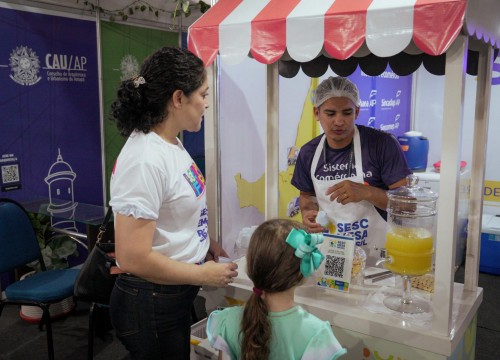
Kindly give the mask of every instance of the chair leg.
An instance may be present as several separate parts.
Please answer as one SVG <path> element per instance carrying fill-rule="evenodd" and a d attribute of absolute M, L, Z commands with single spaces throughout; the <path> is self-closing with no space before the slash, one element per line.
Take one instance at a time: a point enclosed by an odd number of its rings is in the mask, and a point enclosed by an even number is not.
<path fill-rule="evenodd" d="M 48 352 L 49 360 L 54 360 L 54 350 L 53 341 L 52 330 L 50 314 L 48 306 L 44 305 L 40 305 L 43 311 L 42 320 L 41 322 L 45 323 L 46 327 L 47 344 L 48 348 Z"/>
<path fill-rule="evenodd" d="M 92 360 L 93 358 L 93 353 L 94 333 L 94 315 L 96 304 L 92 302 L 90 307 L 89 314 L 89 320 L 88 341 L 88 357 L 87 355 L 88 360 Z"/>
<path fill-rule="evenodd" d="M 40 332 L 43 331 L 43 327 L 44 323 L 46 320 L 45 321 L 45 317 L 42 313 L 42 318 L 40 320 L 38 324 L 38 328 Z"/>

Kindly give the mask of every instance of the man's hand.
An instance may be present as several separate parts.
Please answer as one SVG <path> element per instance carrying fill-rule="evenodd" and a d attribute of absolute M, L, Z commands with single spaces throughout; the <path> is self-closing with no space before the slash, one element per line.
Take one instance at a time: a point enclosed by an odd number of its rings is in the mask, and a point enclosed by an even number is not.
<path fill-rule="evenodd" d="M 348 180 L 344 180 L 332 186 L 326 191 L 326 195 L 329 196 L 331 201 L 336 201 L 344 205 L 350 203 L 356 203 L 364 200 L 369 202 L 373 205 L 382 210 L 386 210 L 388 200 L 387 195 L 385 190 L 366 184 L 359 183 Z M 389 186 L 390 190 L 401 185 L 400 184 L 404 179 Z"/>
<path fill-rule="evenodd" d="M 330 201 L 336 201 L 344 205 L 348 203 L 354 202 L 358 202 L 364 200 L 369 200 L 371 197 L 371 187 L 364 184 L 359 183 L 348 180 L 344 180 L 328 188 L 328 189 L 325 195 L 330 196 Z"/>
<path fill-rule="evenodd" d="M 302 220 L 303 224 L 307 227 L 309 233 L 320 233 L 324 231 L 326 231 L 325 230 L 322 225 L 321 225 L 315 221 L 318 211 L 316 210 L 303 210 L 302 213 Z"/>
<path fill-rule="evenodd" d="M 299 206 L 301 211 L 302 217 L 302 222 L 307 228 L 310 233 L 314 233 L 323 232 L 325 229 L 319 224 L 315 220 L 319 210 L 319 208 L 316 197 L 314 193 L 309 193 L 301 191 L 299 197 Z"/>

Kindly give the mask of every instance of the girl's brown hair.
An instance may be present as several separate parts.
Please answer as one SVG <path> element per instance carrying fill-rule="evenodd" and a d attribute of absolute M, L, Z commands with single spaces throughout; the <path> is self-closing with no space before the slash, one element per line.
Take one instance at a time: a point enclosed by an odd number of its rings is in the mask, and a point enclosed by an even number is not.
<path fill-rule="evenodd" d="M 247 254 L 247 272 L 255 287 L 267 293 L 283 292 L 301 283 L 303 276 L 300 272 L 300 259 L 294 255 L 295 249 L 284 242 L 292 229 L 306 229 L 303 225 L 293 220 L 275 219 L 262 223 L 254 232 L 251 238 Z M 271 325 L 268 319 L 268 307 L 261 297 L 253 293 L 246 303 L 241 324 L 241 348 L 242 360 L 263 360 L 268 359 L 270 352 L 270 345 L 272 333 Z"/>

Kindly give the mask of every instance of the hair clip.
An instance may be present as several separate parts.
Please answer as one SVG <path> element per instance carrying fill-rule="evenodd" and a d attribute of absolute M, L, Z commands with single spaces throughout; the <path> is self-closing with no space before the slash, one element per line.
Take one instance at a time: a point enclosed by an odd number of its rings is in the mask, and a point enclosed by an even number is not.
<path fill-rule="evenodd" d="M 134 84 L 134 87 L 137 88 L 141 85 L 146 83 L 145 79 L 143 78 L 145 77 L 139 76 L 132 79 L 132 80 Z"/>
<path fill-rule="evenodd" d="M 307 277 L 314 273 L 319 267 L 324 258 L 324 256 L 316 246 L 324 242 L 323 234 L 319 233 L 315 234 L 310 234 L 303 230 L 292 229 L 286 239 L 286 243 L 295 249 L 295 256 L 301 259 L 300 270 L 303 276 Z"/>

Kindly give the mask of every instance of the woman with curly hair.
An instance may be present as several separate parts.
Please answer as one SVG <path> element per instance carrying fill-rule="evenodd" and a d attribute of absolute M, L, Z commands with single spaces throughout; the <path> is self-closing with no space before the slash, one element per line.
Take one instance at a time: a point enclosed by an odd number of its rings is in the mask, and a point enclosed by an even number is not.
<path fill-rule="evenodd" d="M 110 186 L 111 202 L 115 217 L 115 236 L 117 264 L 122 272 L 116 281 L 110 300 L 110 313 L 112 324 L 119 338 L 135 359 L 190 359 L 190 344 L 191 307 L 201 285 L 221 287 L 227 286 L 237 274 L 235 263 L 217 263 L 218 255 L 227 256 L 226 252 L 208 236 L 208 220 L 204 177 L 176 135 L 184 131 L 198 131 L 201 127 L 202 117 L 207 106 L 207 75 L 201 60 L 186 49 L 163 47 L 145 59 L 138 76 L 122 82 L 111 112 L 120 133 L 128 138 L 115 163 Z"/>

